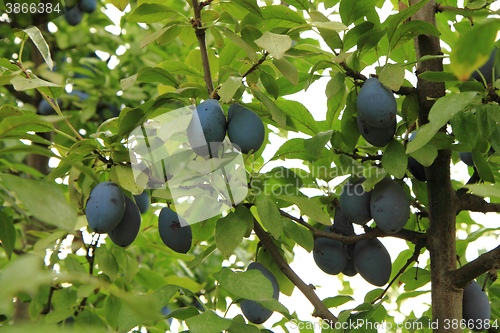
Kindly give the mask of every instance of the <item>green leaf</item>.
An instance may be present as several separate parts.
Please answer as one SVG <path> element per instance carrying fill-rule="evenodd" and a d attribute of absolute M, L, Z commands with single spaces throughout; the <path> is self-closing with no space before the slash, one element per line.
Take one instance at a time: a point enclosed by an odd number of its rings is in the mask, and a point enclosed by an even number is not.
<path fill-rule="evenodd" d="M 389 40 L 391 40 L 398 26 L 403 22 L 408 19 L 420 10 L 423 6 L 429 2 L 429 0 L 422 0 L 413 5 L 402 10 L 398 13 L 390 16 L 387 20 L 388 20 L 387 33 Z"/>
<path fill-rule="evenodd" d="M 326 22 L 311 22 L 310 25 L 317 28 L 322 28 L 322 29 L 338 31 L 347 30 L 348 28 L 346 25 L 340 22 L 330 21 Z"/>
<path fill-rule="evenodd" d="M 330 141 L 332 134 L 332 130 L 325 132 L 321 132 L 317 135 L 310 139 L 305 140 L 304 142 L 304 146 L 309 153 L 319 158 L 326 144 Z"/>
<path fill-rule="evenodd" d="M 289 202 L 298 206 L 300 210 L 302 215 L 308 216 L 316 222 L 319 222 L 326 225 L 331 225 L 332 223 L 328 215 L 316 201 L 312 198 L 306 196 L 290 195 L 278 195 L 277 198 L 285 201 Z"/>
<path fill-rule="evenodd" d="M 430 290 L 426 290 L 424 291 L 416 291 L 401 293 L 403 294 L 399 295 L 396 301 L 396 303 L 400 303 L 404 300 L 409 299 L 407 298 L 412 298 L 425 294 L 432 292 Z"/>
<path fill-rule="evenodd" d="M 482 23 L 477 23 L 459 38 L 450 55 L 450 66 L 453 73 L 462 81 L 467 80 L 474 71 L 487 62 L 495 45 L 494 44 L 498 30 L 500 30 L 500 21 L 495 19 L 490 19 Z M 470 46 L 474 44 L 474 48 Z"/>
<path fill-rule="evenodd" d="M 53 63 L 49 47 L 44 38 L 41 32 L 36 26 L 31 26 L 22 30 L 28 35 L 33 42 L 36 47 L 39 51 L 48 67 L 51 71 L 53 68 Z"/>
<path fill-rule="evenodd" d="M 407 154 L 415 151 L 422 147 L 431 140 L 433 136 L 437 133 L 439 129 L 445 125 L 455 114 L 463 110 L 467 106 L 476 101 L 477 92 L 464 92 L 456 94 L 450 94 L 437 100 L 432 107 L 429 113 L 429 123 L 422 126 L 419 129 L 414 140 L 408 143 L 407 150 Z"/>
<path fill-rule="evenodd" d="M 473 194 L 484 197 L 492 197 L 498 199 L 500 199 L 500 184 L 477 184 L 473 185 L 465 185 L 464 187 L 469 189 Z"/>
<path fill-rule="evenodd" d="M 426 71 L 426 72 L 419 74 L 418 77 L 432 82 L 449 82 L 458 81 L 458 78 L 452 73 L 446 72 L 442 72 Z"/>
<path fill-rule="evenodd" d="M 209 30 L 213 37 L 216 44 L 218 48 L 223 48 L 224 44 L 224 40 L 218 29 L 215 27 L 211 27 Z"/>
<path fill-rule="evenodd" d="M 232 3 L 233 3 L 259 17 L 262 17 L 262 14 L 259 5 L 258 5 L 256 0 L 233 0 Z"/>
<path fill-rule="evenodd" d="M 273 25 L 274 21 L 290 27 L 294 27 L 306 24 L 306 21 L 297 13 L 293 10 L 286 6 L 282 5 L 272 5 L 270 6 L 266 6 L 261 9 L 262 16 L 269 29 Z"/>
<path fill-rule="evenodd" d="M 395 49 L 401 46 L 405 43 L 411 40 L 419 35 L 426 34 L 438 37 L 440 33 L 436 26 L 430 23 L 424 21 L 418 20 L 413 20 L 405 23 L 399 27 L 397 29 L 394 34 L 389 46 L 391 49 Z"/>
<path fill-rule="evenodd" d="M 425 285 L 430 282 L 431 278 L 429 270 L 413 267 L 406 270 L 401 276 L 399 280 L 405 284 L 404 289 L 406 291 L 412 291 Z"/>
<path fill-rule="evenodd" d="M 204 312 L 199 315 L 186 319 L 186 323 L 189 328 L 189 332 L 194 333 L 219 333 L 227 329 L 231 326 L 232 322 L 230 319 L 221 318 L 211 310 L 209 310 Z"/>
<path fill-rule="evenodd" d="M 168 18 L 177 13 L 177 11 L 169 7 L 160 4 L 148 3 L 144 3 L 139 6 L 129 15 L 128 14 L 127 20 L 142 23 L 151 23 L 160 22 Z"/>
<path fill-rule="evenodd" d="M 314 248 L 314 239 L 310 231 L 304 227 L 300 226 L 289 219 L 284 219 L 283 224 L 284 222 L 284 232 L 291 238 L 299 245 L 304 248 L 307 252 L 311 252 Z"/>
<path fill-rule="evenodd" d="M 171 26 L 166 26 L 168 27 L 163 27 L 163 28 L 156 31 L 148 35 L 141 41 L 140 46 L 141 49 L 153 42 L 155 41 L 165 33 L 170 27 Z"/>
<path fill-rule="evenodd" d="M 127 6 L 129 2 L 129 0 L 111 0 L 111 3 L 118 9 L 123 12 Z"/>
<path fill-rule="evenodd" d="M 260 79 L 268 94 L 270 94 L 276 100 L 279 96 L 279 87 L 274 77 L 269 74 L 265 72 L 261 72 L 260 75 Z"/>
<path fill-rule="evenodd" d="M 341 72 L 337 72 L 330 80 L 327 85 L 325 91 L 325 93 L 328 99 L 330 99 L 334 97 L 341 89 L 345 89 L 346 81 L 346 77 L 345 73 Z"/>
<path fill-rule="evenodd" d="M 139 74 L 135 74 L 123 79 L 121 79 L 120 82 L 120 86 L 124 91 L 132 87 L 135 83 L 137 79 L 137 75 Z"/>
<path fill-rule="evenodd" d="M 340 4 L 339 10 L 341 17 L 343 23 L 348 26 L 355 21 L 360 18 L 364 16 L 368 13 L 373 9 L 378 0 L 342 0 Z"/>
<path fill-rule="evenodd" d="M 392 140 L 387 146 L 384 152 L 382 159 L 382 163 L 385 170 L 396 178 L 400 179 L 404 177 L 407 167 L 408 158 L 405 152 L 405 148 L 398 140 Z"/>
<path fill-rule="evenodd" d="M 60 187 L 53 183 L 42 180 L 37 180 L 22 178 L 13 175 L 1 174 L 1 179 L 7 188 L 17 196 L 24 206 L 34 217 L 51 225 L 54 225 L 67 231 L 73 231 L 76 223 L 76 212 L 75 207 L 67 202 L 64 194 Z"/>
<path fill-rule="evenodd" d="M 136 178 L 131 167 L 126 166 L 122 164 L 115 164 L 111 166 L 110 179 L 124 189 L 131 192 L 133 195 L 138 195 L 142 193 L 146 185 L 148 180 L 147 176 L 141 178 L 141 177 Z"/>
<path fill-rule="evenodd" d="M 496 122 L 490 118 L 490 114 L 495 114 L 493 113 L 499 112 L 498 105 L 484 104 L 486 105 L 481 105 L 476 108 L 477 130 L 481 138 L 486 142 L 496 128 Z"/>
<path fill-rule="evenodd" d="M 257 197 L 256 204 L 259 216 L 263 226 L 267 229 L 275 239 L 279 239 L 283 231 L 283 223 L 282 218 L 275 203 L 267 196 L 262 194 Z"/>
<path fill-rule="evenodd" d="M 319 132 L 318 123 L 313 117 L 307 108 L 302 104 L 300 102 L 283 99 L 280 99 L 274 102 L 276 106 L 280 108 L 280 110 L 286 110 L 286 114 L 289 118 L 286 119 L 288 125 L 298 130 L 310 135 L 314 135 Z"/>
<path fill-rule="evenodd" d="M 212 275 L 220 283 L 221 287 L 240 298 L 257 301 L 267 301 L 273 299 L 273 289 L 271 281 L 264 276 L 259 270 L 253 270 L 242 272 L 233 272 L 230 268 L 224 267 L 218 272 Z"/>
<path fill-rule="evenodd" d="M 434 161 L 437 158 L 438 154 L 438 150 L 435 146 L 430 143 L 427 143 L 426 145 L 411 153 L 409 155 L 416 159 L 419 163 L 427 167 L 429 167 Z"/>
<path fill-rule="evenodd" d="M 229 40 L 237 46 L 245 51 L 250 60 L 254 63 L 258 61 L 258 57 L 254 49 L 248 43 L 235 33 L 226 27 L 223 32 Z"/>
<path fill-rule="evenodd" d="M 182 75 L 198 77 L 202 78 L 202 75 L 197 70 L 190 66 L 182 62 L 174 60 L 166 60 L 155 66 L 155 68 L 160 68 L 164 69 L 171 74 L 175 74 Z"/>
<path fill-rule="evenodd" d="M 260 101 L 261 101 L 271 114 L 272 118 L 278 125 L 280 127 L 285 130 L 286 124 L 286 116 L 284 112 L 268 97 L 264 94 L 258 90 L 252 89 L 252 92 L 256 98 Z"/>
<path fill-rule="evenodd" d="M 354 300 L 351 296 L 345 295 L 340 295 L 336 296 L 323 299 L 322 301 L 327 308 L 335 308 L 348 302 Z"/>
<path fill-rule="evenodd" d="M 230 212 L 227 216 L 219 219 L 216 224 L 215 231 L 215 241 L 220 252 L 227 259 L 232 255 L 234 250 L 238 247 L 246 234 L 248 228 L 253 228 L 253 217 L 249 210 L 244 207 L 247 210 L 238 209 L 234 212 Z"/>
<path fill-rule="evenodd" d="M 308 11 L 309 11 L 309 1 L 305 0 L 289 0 L 287 3 L 294 6 L 294 7 L 298 9 L 302 9 Z"/>
<path fill-rule="evenodd" d="M 474 149 L 478 138 L 478 134 L 476 117 L 473 112 L 467 111 L 457 113 L 451 120 L 451 125 L 453 130 L 453 134 L 457 139 L 460 142 Z"/>
<path fill-rule="evenodd" d="M 259 38 L 253 41 L 259 46 L 264 49 L 270 53 L 275 59 L 281 59 L 286 51 L 291 48 L 292 44 L 292 39 L 287 35 L 276 34 L 266 31 L 265 31 L 263 35 Z"/>
<path fill-rule="evenodd" d="M 273 63 L 287 80 L 294 85 L 297 85 L 299 82 L 299 76 L 297 68 L 292 64 L 285 59 L 284 58 L 282 59 L 275 59 L 274 58 Z"/>
<path fill-rule="evenodd" d="M 472 149 L 472 154 L 474 162 L 474 163 L 478 171 L 479 175 L 482 180 L 487 181 L 491 183 L 495 183 L 495 180 L 491 169 L 483 155 L 477 148 Z"/>
<path fill-rule="evenodd" d="M 292 159 L 301 159 L 315 161 L 317 158 L 307 152 L 305 148 L 303 143 L 304 139 L 299 138 L 295 138 L 285 142 L 278 150 L 275 154 L 271 159 L 272 160 L 289 158 Z"/>
<path fill-rule="evenodd" d="M 213 244 L 204 251 L 198 255 L 190 262 L 187 265 L 188 268 L 193 268 L 201 264 L 204 260 L 206 258 L 211 254 L 214 252 L 217 247 L 216 244 Z"/>
<path fill-rule="evenodd" d="M 25 78 L 17 76 L 10 81 L 14 87 L 15 90 L 19 91 L 23 91 L 42 87 L 57 88 L 59 88 L 54 91 L 59 91 L 59 96 L 62 91 L 63 87 L 54 83 L 50 82 L 37 78 Z"/>
<path fill-rule="evenodd" d="M 406 96 L 403 101 L 402 106 L 402 115 L 407 125 L 407 127 L 409 127 L 415 122 L 419 115 L 419 107 L 417 94 L 413 93 L 411 94 Z"/>
<path fill-rule="evenodd" d="M 0 210 L 0 237 L 1 245 L 4 250 L 6 254 L 8 259 L 10 260 L 12 252 L 14 248 L 16 239 L 16 231 L 14 227 L 13 223 L 10 217 L 4 212 Z"/>
<path fill-rule="evenodd" d="M 222 85 L 218 92 L 219 95 L 224 103 L 226 103 L 230 102 L 234 95 L 242 85 L 242 78 L 240 77 L 229 76 L 228 78 Z"/>
<path fill-rule="evenodd" d="M 53 125 L 46 120 L 45 117 L 34 115 L 28 115 L 24 116 L 17 116 L 7 117 L 3 118 L 0 124 L 0 137 L 4 137 L 8 133 L 14 130 L 28 132 L 26 131 L 46 132 L 51 131 L 54 129 Z"/>
<path fill-rule="evenodd" d="M 353 28 L 347 31 L 344 38 L 344 50 L 346 51 L 357 45 L 358 39 L 364 34 L 374 28 L 374 23 L 367 21 L 368 22 L 363 22 L 357 25 Z"/>
<path fill-rule="evenodd" d="M 387 63 L 379 74 L 379 81 L 386 86 L 392 90 L 397 91 L 403 85 L 404 79 L 405 68 L 396 64 Z"/>
<path fill-rule="evenodd" d="M 139 71 L 137 75 L 136 80 L 141 82 L 156 83 L 160 83 L 178 88 L 179 86 L 175 76 L 170 73 L 166 70 L 162 68 L 158 67 L 144 67 Z"/>
<path fill-rule="evenodd" d="M 111 281 L 115 281 L 118 273 L 118 265 L 116 261 L 115 257 L 107 248 L 104 244 L 103 244 L 95 249 L 95 255 L 96 259 L 99 269 L 103 271 L 111 280 Z"/>

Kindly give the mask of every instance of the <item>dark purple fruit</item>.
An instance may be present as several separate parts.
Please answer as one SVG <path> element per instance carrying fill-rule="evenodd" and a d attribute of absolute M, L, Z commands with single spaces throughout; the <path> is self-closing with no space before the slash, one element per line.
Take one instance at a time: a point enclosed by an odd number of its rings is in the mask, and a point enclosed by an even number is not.
<path fill-rule="evenodd" d="M 180 253 L 187 253 L 191 247 L 192 239 L 192 233 L 191 228 L 188 222 L 171 209 L 165 206 L 160 212 L 158 220 L 158 227 L 160 236 L 165 245 L 174 251 Z"/>
<path fill-rule="evenodd" d="M 86 217 L 90 228 L 97 233 L 107 233 L 115 228 L 119 224 L 123 217 L 125 210 L 125 198 L 120 188 L 112 182 L 107 181 L 99 184 L 93 188 L 87 201 L 85 211 Z"/>
<path fill-rule="evenodd" d="M 125 197 L 125 211 L 123 216 L 119 224 L 107 234 L 115 244 L 122 247 L 126 247 L 130 245 L 136 238 L 139 232 L 141 223 L 141 215 L 139 209 L 132 199 L 126 196 Z"/>
<path fill-rule="evenodd" d="M 374 238 L 375 239 L 368 239 L 357 242 L 354 249 L 353 258 L 354 265 L 358 273 L 368 282 L 376 286 L 382 286 L 388 283 L 392 269 L 392 265 L 390 256 L 387 250 L 384 246 L 378 239 Z"/>
<path fill-rule="evenodd" d="M 464 290 L 463 295 L 463 318 L 466 322 L 466 326 L 476 332 L 481 332 L 488 328 L 484 326 L 491 318 L 491 307 L 487 295 L 476 281 L 472 281 Z"/>
<path fill-rule="evenodd" d="M 339 201 L 340 201 L 340 205 L 344 214 L 350 221 L 350 222 L 363 225 L 373 218 L 370 211 L 370 201 L 372 192 L 365 192 L 361 184 L 367 179 L 363 177 L 355 181 L 352 178 L 347 181 L 342 190 Z"/>
<path fill-rule="evenodd" d="M 403 188 L 395 182 L 389 178 L 385 178 L 375 185 L 370 201 L 370 209 L 373 219 L 377 225 L 377 227 L 386 232 L 393 233 L 400 231 L 404 227 L 410 216 L 410 203 L 407 195 Z"/>

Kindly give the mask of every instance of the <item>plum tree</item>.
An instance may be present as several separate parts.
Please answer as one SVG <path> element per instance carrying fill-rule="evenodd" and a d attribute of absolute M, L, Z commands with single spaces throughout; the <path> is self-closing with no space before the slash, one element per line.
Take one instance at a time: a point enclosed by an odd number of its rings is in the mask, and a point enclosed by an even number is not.
<path fill-rule="evenodd" d="M 256 302 L 251 300 L 246 300 L 240 303 L 240 307 L 245 317 L 249 322 L 256 324 L 261 324 L 265 322 L 272 315 L 273 311 L 265 308 L 260 305 Z M 252 262 L 247 268 L 247 271 L 252 270 L 257 270 L 261 272 L 265 277 L 271 281 L 273 289 L 273 296 L 277 301 L 279 298 L 279 285 L 276 279 L 272 273 L 264 266 L 260 263 L 256 262 Z"/>
<path fill-rule="evenodd" d="M 100 183 L 93 188 L 87 201 L 85 209 L 86 218 L 91 229 L 97 233 L 107 233 L 115 228 L 121 221 L 125 212 L 125 197 L 118 185 L 108 181 Z"/>
<path fill-rule="evenodd" d="M 487 62 L 472 74 L 471 77 L 476 80 L 484 84 L 484 82 L 480 74 L 478 73 L 481 73 L 485 80 L 487 84 L 492 84 L 494 80 L 498 78 L 500 73 L 500 69 L 496 65 L 495 67 L 495 62 L 497 47 L 495 47 L 490 56 Z M 495 78 L 493 81 L 493 73 Z"/>
<path fill-rule="evenodd" d="M 373 218 L 370 211 L 370 200 L 373 193 L 364 191 L 362 184 L 366 179 L 364 176 L 355 181 L 351 178 L 347 181 L 342 190 L 339 201 L 343 212 L 352 223 L 361 224 L 361 226 Z"/>
<path fill-rule="evenodd" d="M 108 235 L 115 244 L 122 247 L 126 247 L 130 245 L 136 238 L 139 232 L 141 223 L 141 215 L 138 207 L 133 200 L 128 197 L 129 196 L 125 196 L 125 211 L 121 220 L 117 226 L 107 233 Z"/>
<path fill-rule="evenodd" d="M 491 318 L 491 307 L 487 296 L 478 283 L 474 280 L 464 289 L 463 296 L 462 305 L 463 319 L 465 319 L 467 327 L 475 331 L 481 332 L 489 327 L 485 327 L 485 325 Z"/>
<path fill-rule="evenodd" d="M 348 259 L 346 251 L 342 242 L 336 240 L 325 238 L 317 238 L 314 242 L 313 258 L 317 266 L 324 272 L 331 275 L 335 275 L 340 273 L 345 267 L 347 263 Z M 322 231 L 329 232 L 333 232 L 333 226 L 329 226 L 331 227 L 327 227 Z"/>
<path fill-rule="evenodd" d="M 389 253 L 385 247 L 376 237 L 372 239 L 368 239 L 362 240 L 356 243 L 353 254 L 353 259 L 354 265 L 358 273 L 368 282 L 376 286 L 384 286 L 389 280 L 392 269 L 392 262 Z"/>
<path fill-rule="evenodd" d="M 229 139 L 243 154 L 247 154 L 252 150 L 255 152 L 261 148 L 265 138 L 265 128 L 263 122 L 257 114 L 251 110 L 237 103 L 233 103 L 228 110 L 227 134 Z"/>
<path fill-rule="evenodd" d="M 78 6 L 73 7 L 65 9 L 67 10 L 64 14 L 64 16 L 69 25 L 75 26 L 79 24 L 81 22 L 83 15 Z"/>
<path fill-rule="evenodd" d="M 397 232 L 403 228 L 410 216 L 410 202 L 403 188 L 391 179 L 387 177 L 375 185 L 370 201 L 370 210 L 377 227 L 386 232 L 391 233 Z"/>
<path fill-rule="evenodd" d="M 80 0 L 78 6 L 81 11 L 87 13 L 91 13 L 95 11 L 97 5 L 97 1 L 95 0 Z"/>
<path fill-rule="evenodd" d="M 187 221 L 181 217 L 174 211 L 168 207 L 165 207 L 161 209 L 158 220 L 158 227 L 160 236 L 165 245 L 174 251 L 180 253 L 187 253 L 191 247 L 192 239 L 192 233 L 191 228 Z"/>
<path fill-rule="evenodd" d="M 368 78 L 365 82 L 359 92 L 357 99 L 358 114 L 360 114 L 367 124 L 373 127 L 379 128 L 392 126 L 397 113 L 397 104 L 394 96 L 391 90 L 383 85 L 377 78 Z"/>
<path fill-rule="evenodd" d="M 201 156 L 212 156 L 216 151 L 225 138 L 227 125 L 226 118 L 224 113 L 218 101 L 214 99 L 208 99 L 198 105 L 193 113 L 193 117 L 187 129 L 187 136 L 192 149 L 197 154 Z"/>
<path fill-rule="evenodd" d="M 473 159 L 472 152 L 459 152 L 459 156 L 462 162 L 464 162 L 467 166 L 474 167 L 474 161 Z"/>
<path fill-rule="evenodd" d="M 374 146 L 379 147 L 385 147 L 393 138 L 397 128 L 397 123 L 396 118 L 386 127 L 379 128 L 372 126 L 361 116 L 360 112 L 358 112 L 357 119 L 357 124 L 359 132 L 366 141 Z"/>
<path fill-rule="evenodd" d="M 148 210 L 150 206 L 150 201 L 148 193 L 145 191 L 139 195 L 134 195 L 134 198 L 141 214 L 143 214 L 148 211 Z"/>

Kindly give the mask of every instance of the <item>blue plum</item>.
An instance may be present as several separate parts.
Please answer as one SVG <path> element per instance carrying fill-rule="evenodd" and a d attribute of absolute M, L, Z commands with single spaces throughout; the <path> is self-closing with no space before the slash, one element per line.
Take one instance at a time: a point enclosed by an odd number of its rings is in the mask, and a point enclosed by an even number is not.
<path fill-rule="evenodd" d="M 92 230 L 97 233 L 107 233 L 115 228 L 121 221 L 125 212 L 125 197 L 119 187 L 112 182 L 107 181 L 107 182 L 100 183 L 93 188 L 87 201 L 85 211 L 86 217 L 89 225 Z"/>
<path fill-rule="evenodd" d="M 80 10 L 83 12 L 87 13 L 91 13 L 95 11 L 97 4 L 97 0 L 80 0 L 79 5 L 78 5 Z"/>
<path fill-rule="evenodd" d="M 393 138 L 396 132 L 397 126 L 397 122 L 395 117 L 389 126 L 380 128 L 374 127 L 369 124 L 361 115 L 358 111 L 357 119 L 357 123 L 358 129 L 363 138 L 369 143 L 376 147 L 385 147 Z"/>
<path fill-rule="evenodd" d="M 340 205 L 345 216 L 353 223 L 364 225 L 373 218 L 370 211 L 370 201 L 372 192 L 365 192 L 361 184 L 366 180 L 365 176 L 355 181 L 351 178 L 347 181 L 342 190 L 339 201 L 340 201 Z"/>
<path fill-rule="evenodd" d="M 491 319 L 491 307 L 487 295 L 476 281 L 472 281 L 464 290 L 463 295 L 463 305 L 462 310 L 463 314 L 463 318 L 466 322 L 467 327 L 474 331 L 481 332 L 488 328 L 485 327 L 486 321 Z"/>
<path fill-rule="evenodd" d="M 69 25 L 75 26 L 79 24 L 81 22 L 83 14 L 82 13 L 78 7 L 79 6 L 75 6 L 75 7 L 65 9 L 67 10 L 64 14 L 64 16 Z"/>
<path fill-rule="evenodd" d="M 165 206 L 160 212 L 158 220 L 158 227 L 160 236 L 165 245 L 174 251 L 180 253 L 187 253 L 191 247 L 192 239 L 192 233 L 191 228 L 188 222 L 171 209 Z"/>
<path fill-rule="evenodd" d="M 193 113 L 193 117 L 187 129 L 187 137 L 192 148 L 195 153 L 201 156 L 213 156 L 225 138 L 227 125 L 226 118 L 224 113 L 218 101 L 214 99 L 208 99 L 198 105 Z"/>
<path fill-rule="evenodd" d="M 377 227 L 386 232 L 391 233 L 397 232 L 403 228 L 410 216 L 410 204 L 409 199 L 404 189 L 390 178 L 385 178 L 375 185 L 370 201 L 370 210 Z"/>
<path fill-rule="evenodd" d="M 346 251 L 342 242 L 336 240 L 324 238 L 317 238 L 314 242 L 313 258 L 317 266 L 324 272 L 331 275 L 335 275 L 340 273 L 345 267 L 347 263 L 348 259 Z M 328 227 L 323 230 L 326 232 L 332 232 L 334 227 Z"/>
<path fill-rule="evenodd" d="M 459 156 L 462 162 L 463 162 L 467 165 L 471 167 L 474 167 L 475 164 L 474 163 L 472 155 L 472 152 L 459 152 Z"/>
<path fill-rule="evenodd" d="M 263 122 L 257 114 L 251 110 L 239 104 L 235 103 L 228 108 L 228 116 L 227 135 L 230 140 L 243 154 L 247 154 L 252 150 L 255 152 L 261 148 L 265 138 L 265 128 Z"/>
<path fill-rule="evenodd" d="M 108 235 L 115 244 L 122 247 L 126 247 L 130 245 L 136 238 L 139 232 L 141 223 L 141 215 L 139 209 L 132 199 L 124 195 L 125 199 L 125 211 L 123 216 L 120 222 L 115 228 L 108 232 Z"/>
<path fill-rule="evenodd" d="M 134 198 L 141 214 L 144 214 L 149 209 L 150 205 L 150 201 L 148 193 L 145 191 L 139 195 L 134 195 Z"/>
<path fill-rule="evenodd" d="M 358 115 L 361 114 L 366 123 L 373 127 L 379 128 L 392 126 L 397 113 L 397 104 L 394 96 L 391 90 L 383 85 L 377 78 L 368 78 L 365 82 L 359 92 L 357 100 Z"/>
<path fill-rule="evenodd" d="M 349 219 L 347 217 L 343 212 L 341 207 L 339 205 L 335 210 L 334 223 L 332 227 L 333 231 L 342 235 L 348 236 L 353 235 L 354 235 L 354 231 L 353 226 Z"/>
<path fill-rule="evenodd" d="M 353 258 L 355 246 L 357 244 L 348 244 L 347 246 L 347 250 L 348 260 L 345 267 L 342 271 L 343 274 L 350 277 L 354 276 L 358 273 L 354 264 L 354 262 Z"/>
<path fill-rule="evenodd" d="M 171 312 L 170 307 L 169 309 L 168 305 L 165 305 L 160 311 L 160 313 L 164 316 L 166 316 L 170 314 Z M 173 320 L 174 319 L 170 318 L 166 321 L 168 321 L 169 325 L 171 325 Z"/>
<path fill-rule="evenodd" d="M 265 308 L 260 305 L 256 302 L 251 300 L 246 300 L 240 303 L 240 307 L 244 315 L 249 322 L 256 324 L 261 324 L 265 322 L 272 315 L 273 311 Z M 247 271 L 252 270 L 259 270 L 265 277 L 271 281 L 273 289 L 273 298 L 279 300 L 279 284 L 274 276 L 266 267 L 261 264 L 257 262 L 253 262 L 248 266 Z"/>
<path fill-rule="evenodd" d="M 356 243 L 353 254 L 353 259 L 354 265 L 358 273 L 368 282 L 376 286 L 384 286 L 389 280 L 392 269 L 391 259 L 389 253 L 382 243 L 377 239 L 370 239 L 362 240 Z"/>

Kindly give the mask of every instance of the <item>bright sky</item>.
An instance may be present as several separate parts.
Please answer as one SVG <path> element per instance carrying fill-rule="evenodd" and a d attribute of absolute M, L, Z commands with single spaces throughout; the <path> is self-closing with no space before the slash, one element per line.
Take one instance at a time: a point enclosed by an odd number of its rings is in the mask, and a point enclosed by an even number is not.
<path fill-rule="evenodd" d="M 300 247 L 295 247 L 295 258 L 291 266 L 307 285 L 311 283 L 317 286 L 316 292 L 321 299 L 338 295 L 342 287 L 339 277 L 325 274 L 317 267 L 312 259 L 312 253 L 308 253 Z M 306 92 L 300 92 L 284 98 L 298 101 L 305 105 L 317 121 L 326 120 L 327 105 L 324 91 L 329 78 L 322 78 L 312 84 Z M 292 312 L 297 312 L 299 319 L 317 323 L 317 318 L 312 317 L 313 307 L 297 288 L 290 298 L 280 293 L 280 301 Z M 430 293 L 413 299 L 409 302 L 403 303 L 402 311 L 404 315 L 391 312 L 396 307 L 392 300 L 383 304 L 390 313 L 396 316 L 396 322 L 401 322 L 413 310 L 418 318 L 428 307 L 425 303 L 430 304 Z M 350 302 L 336 309 L 331 309 L 335 316 L 342 310 L 352 308 L 362 303 L 367 292 L 375 288 L 358 275 L 354 277 L 343 277 L 356 288 L 353 297 L 356 302 Z M 467 262 L 478 257 L 478 251 L 489 251 L 498 245 L 497 237 L 487 237 L 470 244 L 467 250 L 466 256 Z M 380 239 L 387 248 L 393 261 L 401 251 L 407 249 L 406 243 L 401 240 L 389 238 Z M 482 224 L 487 228 L 496 228 L 498 223 L 498 215 L 493 213 L 486 214 L 472 213 L 472 218 Z M 117 34 L 120 34 L 119 19 L 124 14 L 108 3 L 106 12 L 116 25 L 106 27 L 107 31 Z M 271 144 L 266 147 L 263 156 L 266 161 L 270 159 L 278 149 L 286 140 L 274 134 L 270 134 L 270 140 Z M 467 168 L 464 163 L 460 162 L 452 168 L 452 178 L 458 181 L 465 182 L 468 178 Z M 268 164 L 263 172 L 268 171 L 276 166 L 281 165 L 288 167 L 305 167 L 296 161 L 277 161 Z M 382 22 L 391 13 L 392 5 L 387 1 L 385 6 L 378 11 Z M 263 326 L 270 329 L 273 323 L 282 319 L 280 314 L 275 313 Z M 232 306 L 226 317 L 231 318 L 241 313 L 239 307 Z M 302 37 L 311 37 L 319 39 L 324 49 L 329 49 L 319 36 L 311 32 L 304 33 Z M 405 78 L 415 85 L 416 81 L 415 75 L 407 71 Z M 373 65 L 361 71 L 366 76 L 376 72 Z M 420 257 L 420 267 L 424 266 L 430 256 L 426 253 Z M 328 184 L 333 187 L 342 182 L 346 177 L 340 177 Z M 179 332 L 179 323 L 174 320 L 172 327 L 172 332 Z M 318 195 L 323 193 L 312 190 L 303 192 L 309 195 Z M 126 47 L 122 45 L 117 52 L 118 56 L 126 51 Z M 112 68 L 118 64 L 115 56 L 109 64 Z M 285 332 L 280 328 L 271 328 L 274 333 Z M 330 15 L 330 19 L 340 21 L 340 17 L 336 15 Z M 456 237 L 463 239 L 468 235 L 459 232 Z M 301 137 L 295 133 L 290 132 L 288 138 Z M 289 325 L 288 329 L 293 333 L 299 333 L 298 329 L 292 329 Z M 497 2 L 491 8 L 497 10 L 500 6 Z M 421 288 L 421 290 L 430 290 L 430 284 Z M 355 232 L 362 233 L 361 226 Z M 459 7 L 463 6 L 463 1 L 459 1 Z M 314 332 L 322 332 L 318 327 Z M 130 11 L 130 6 L 127 6 L 126 12 Z M 338 12 L 338 4 L 334 9 Z M 228 261 L 223 265 L 231 265 Z M 396 271 L 401 267 L 394 267 Z M 383 57 L 380 61 L 386 61 Z M 447 45 L 442 46 L 449 49 Z"/>

